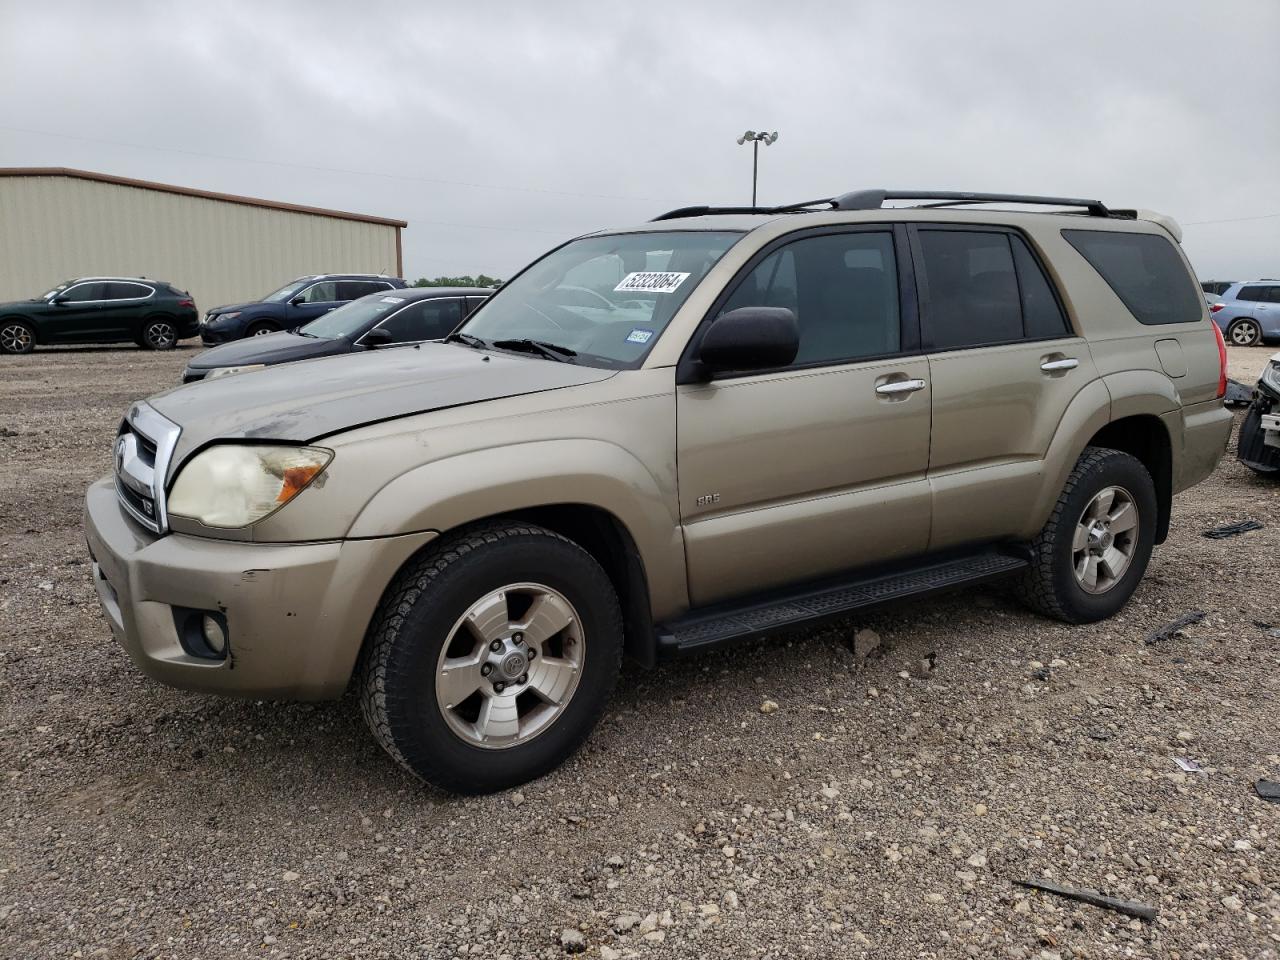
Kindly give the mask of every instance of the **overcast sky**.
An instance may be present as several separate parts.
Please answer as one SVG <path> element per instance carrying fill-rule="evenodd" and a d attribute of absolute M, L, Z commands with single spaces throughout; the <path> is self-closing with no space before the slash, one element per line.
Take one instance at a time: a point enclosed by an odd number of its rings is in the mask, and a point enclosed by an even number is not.
<path fill-rule="evenodd" d="M 745 203 L 750 197 L 751 155 L 734 141 L 746 128 L 780 131 L 778 143 L 761 149 L 760 202 L 796 201 L 874 186 L 1074 195 L 1168 212 L 1185 225 L 1185 246 L 1202 278 L 1280 277 L 1280 0 L 1059 2 L 699 2 L 347 3 L 0 0 L 0 166 L 68 166 L 225 192 L 406 219 L 405 276 L 488 272 L 503 277 L 571 234 L 650 218 L 665 209 L 692 203 Z"/>

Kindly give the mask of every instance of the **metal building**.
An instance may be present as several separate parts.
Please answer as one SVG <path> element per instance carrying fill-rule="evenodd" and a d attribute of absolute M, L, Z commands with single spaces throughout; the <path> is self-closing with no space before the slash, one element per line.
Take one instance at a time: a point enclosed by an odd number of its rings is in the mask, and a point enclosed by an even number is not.
<path fill-rule="evenodd" d="M 257 299 L 301 275 L 331 272 L 361 272 L 403 275 L 401 230 L 408 225 L 404 221 L 218 193 L 65 168 L 0 168 L 0 301 L 36 297 L 59 282 L 77 276 L 142 276 L 168 281 L 192 294 L 201 312 L 220 304 Z"/>

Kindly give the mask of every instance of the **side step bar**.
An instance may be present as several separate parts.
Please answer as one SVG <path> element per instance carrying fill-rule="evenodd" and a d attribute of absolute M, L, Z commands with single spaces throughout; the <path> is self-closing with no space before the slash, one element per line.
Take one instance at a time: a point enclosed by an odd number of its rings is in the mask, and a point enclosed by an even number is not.
<path fill-rule="evenodd" d="M 1026 569 L 1030 564 L 1026 558 L 991 550 L 941 561 L 935 559 L 894 573 L 857 577 L 798 588 L 792 591 L 707 607 L 656 627 L 658 652 L 661 657 L 698 652 L 723 644 L 837 617 L 886 602 L 994 580 Z"/>

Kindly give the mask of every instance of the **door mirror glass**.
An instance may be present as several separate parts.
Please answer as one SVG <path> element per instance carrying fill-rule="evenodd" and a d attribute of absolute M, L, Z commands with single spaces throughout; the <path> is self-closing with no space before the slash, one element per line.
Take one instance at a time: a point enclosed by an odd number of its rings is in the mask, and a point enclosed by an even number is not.
<path fill-rule="evenodd" d="M 755 306 L 734 309 L 717 318 L 708 329 L 699 348 L 699 358 L 710 373 L 761 370 L 788 366 L 795 359 L 799 346 L 799 328 L 795 314 L 788 308 Z"/>
<path fill-rule="evenodd" d="M 396 341 L 391 332 L 384 328 L 381 327 L 368 331 L 360 341 L 366 348 L 373 349 L 389 345 Z"/>

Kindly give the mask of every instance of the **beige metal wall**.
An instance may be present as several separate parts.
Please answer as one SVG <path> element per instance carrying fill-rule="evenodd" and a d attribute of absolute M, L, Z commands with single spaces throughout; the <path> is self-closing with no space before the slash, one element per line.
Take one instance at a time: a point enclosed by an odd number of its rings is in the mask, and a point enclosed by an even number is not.
<path fill-rule="evenodd" d="M 77 276 L 96 275 L 144 276 L 170 282 L 192 294 L 202 314 L 211 306 L 259 298 L 298 276 L 326 272 L 397 273 L 397 227 L 60 176 L 0 177 L 0 301 L 37 296 L 60 281 Z"/>

